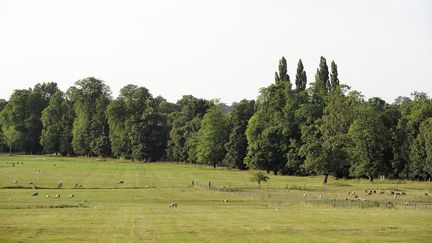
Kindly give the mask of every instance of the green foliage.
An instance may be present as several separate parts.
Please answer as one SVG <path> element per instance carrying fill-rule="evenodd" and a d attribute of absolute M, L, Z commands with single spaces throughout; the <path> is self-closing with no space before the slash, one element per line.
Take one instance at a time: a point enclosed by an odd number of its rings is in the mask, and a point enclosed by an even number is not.
<path fill-rule="evenodd" d="M 140 161 L 154 161 L 162 159 L 166 145 L 168 133 L 167 115 L 159 111 L 162 102 L 166 102 L 160 98 L 154 99 L 146 88 L 133 85 L 127 85 L 121 89 L 119 97 L 108 105 L 107 110 L 108 123 L 110 127 L 110 132 L 109 136 L 112 150 L 114 156 L 122 158 L 132 159 Z"/>
<path fill-rule="evenodd" d="M 0 115 L 0 120 L 1 126 L 5 140 L 11 150 L 14 149 L 24 151 L 27 153 L 39 153 L 42 151 L 42 147 L 39 142 L 42 128 L 41 117 L 42 110 L 46 107 L 52 94 L 58 91 L 57 84 L 53 83 L 44 83 L 42 84 L 37 84 L 34 89 L 22 90 L 15 90 L 7 104 L 4 107 Z"/>
<path fill-rule="evenodd" d="M 201 126 L 201 120 L 204 115 L 211 106 L 209 102 L 203 99 L 199 99 L 192 96 L 183 96 L 182 99 L 177 102 L 177 106 L 179 107 L 180 111 L 172 113 L 170 116 L 172 121 L 172 127 L 169 133 L 168 145 L 166 152 L 167 160 L 172 161 L 197 162 L 196 152 L 196 148 L 198 141 L 198 132 Z"/>
<path fill-rule="evenodd" d="M 68 108 L 65 100 L 61 92 L 56 92 L 50 99 L 49 105 L 43 110 L 41 120 L 42 118 L 43 129 L 41 134 L 41 138 L 40 142 L 44 149 L 45 153 L 67 153 L 67 151 L 61 151 L 61 141 L 67 140 L 63 137 L 68 135 L 69 131 L 65 131 L 64 125 L 64 121 Z"/>
<path fill-rule="evenodd" d="M 331 63 L 331 70 L 329 86 L 330 87 L 329 90 L 335 90 L 339 84 L 338 73 L 337 66 L 335 62 L 333 60 Z"/>
<path fill-rule="evenodd" d="M 352 163 L 350 170 L 351 175 L 356 176 L 367 176 L 371 180 L 378 175 L 379 172 L 385 172 L 384 163 L 384 157 L 385 145 L 387 138 L 386 130 L 382 120 L 380 119 L 379 114 L 374 108 L 374 107 L 368 104 L 362 104 L 359 109 L 359 115 L 354 121 L 349 130 L 349 135 L 353 145 L 350 148 L 350 152 Z"/>
<path fill-rule="evenodd" d="M 269 179 L 269 177 L 264 174 L 265 173 L 258 171 L 260 172 L 257 172 L 253 173 L 250 179 L 252 181 L 257 183 L 260 189 L 261 182 L 267 182 Z"/>
<path fill-rule="evenodd" d="M 200 129 L 198 133 L 198 141 L 196 149 L 197 162 L 205 164 L 213 164 L 214 167 L 221 164 L 226 153 L 225 147 L 224 146 L 228 139 L 229 131 L 229 126 L 227 118 L 222 112 L 220 107 L 217 105 L 208 110 L 208 111 L 202 120 Z"/>
<path fill-rule="evenodd" d="M 225 147 L 227 152 L 224 159 L 225 164 L 226 164 L 233 168 L 244 169 L 246 168 L 244 161 L 246 154 L 248 144 L 247 143 L 246 133 L 247 125 L 249 120 L 255 112 L 254 103 L 256 102 L 252 101 L 243 100 L 235 106 L 234 110 L 231 114 L 231 122 L 233 127 L 229 136 L 229 140 Z"/>
<path fill-rule="evenodd" d="M 72 142 L 73 150 L 78 154 L 90 156 L 94 155 L 99 156 L 105 156 L 105 154 L 94 153 L 97 151 L 103 151 L 98 149 L 94 149 L 96 144 L 97 144 L 104 139 L 100 137 L 108 136 L 109 132 L 107 120 L 105 115 L 105 111 L 110 99 L 110 89 L 103 81 L 90 77 L 76 82 L 77 87 L 73 87 L 70 93 L 74 106 L 76 117 L 73 124 L 73 137 Z"/>
<path fill-rule="evenodd" d="M 306 72 L 304 69 L 304 67 L 301 59 L 299 59 L 296 76 L 295 82 L 296 86 L 296 90 L 301 91 L 302 91 L 306 89 L 307 79 Z"/>

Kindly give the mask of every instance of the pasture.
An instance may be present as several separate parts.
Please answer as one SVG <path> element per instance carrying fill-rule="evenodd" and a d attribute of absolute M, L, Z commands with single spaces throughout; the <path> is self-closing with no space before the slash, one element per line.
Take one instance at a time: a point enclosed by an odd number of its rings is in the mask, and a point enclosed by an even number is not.
<path fill-rule="evenodd" d="M 372 183 L 365 180 L 336 180 L 332 178 L 324 188 L 321 177 L 270 176 L 269 184 L 263 183 L 260 190 L 250 179 L 251 172 L 173 163 L 134 163 L 129 161 L 91 158 L 67 158 L 50 156 L 0 155 L 0 242 L 44 242 L 67 241 L 110 242 L 309 242 L 432 242 L 432 182 L 422 182 L 377 180 Z M 403 192 L 407 195 L 394 196 L 391 192 Z M 179 207 L 168 207 L 175 202 Z M 386 193 L 378 194 L 379 189 Z M 55 195 L 61 195 L 56 200 Z M 35 191 L 38 195 L 32 196 Z"/>

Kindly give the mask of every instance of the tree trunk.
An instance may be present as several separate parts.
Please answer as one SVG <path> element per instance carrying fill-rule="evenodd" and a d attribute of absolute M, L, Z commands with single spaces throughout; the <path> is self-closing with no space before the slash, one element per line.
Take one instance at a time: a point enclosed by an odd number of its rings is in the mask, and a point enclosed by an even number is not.
<path fill-rule="evenodd" d="M 214 161 L 213 166 L 213 168 L 216 168 L 216 163 Z"/>
<path fill-rule="evenodd" d="M 273 172 L 274 175 L 277 175 L 278 173 L 279 172 L 275 169 Z"/>
<path fill-rule="evenodd" d="M 373 176 L 369 176 L 369 181 L 372 182 L 373 182 Z"/>
<path fill-rule="evenodd" d="M 325 174 L 324 177 L 323 183 L 324 185 L 327 184 L 329 174 Z"/>
<path fill-rule="evenodd" d="M 259 188 L 260 190 L 260 182 L 258 182 Z"/>

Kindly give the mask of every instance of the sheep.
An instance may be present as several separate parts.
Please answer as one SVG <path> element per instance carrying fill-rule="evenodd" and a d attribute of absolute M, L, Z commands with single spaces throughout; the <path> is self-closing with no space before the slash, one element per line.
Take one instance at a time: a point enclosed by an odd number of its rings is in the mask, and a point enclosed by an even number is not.
<path fill-rule="evenodd" d="M 355 197 L 357 200 L 358 196 L 359 195 L 354 195 L 354 199 Z"/>
<path fill-rule="evenodd" d="M 394 195 L 396 193 L 393 191 L 391 191 L 391 194 Z"/>
<path fill-rule="evenodd" d="M 28 185 L 32 185 L 33 183 L 34 182 L 29 182 Z"/>
<path fill-rule="evenodd" d="M 32 189 L 35 190 L 37 189 L 36 185 L 32 185 Z"/>
<path fill-rule="evenodd" d="M 123 184 L 124 182 L 125 181 L 121 180 L 117 183 L 119 184 Z"/>
<path fill-rule="evenodd" d="M 407 196 L 408 195 L 404 192 L 402 192 L 401 195 L 403 195 Z"/>
<path fill-rule="evenodd" d="M 50 195 L 46 195 L 45 197 L 49 199 L 50 197 Z"/>
<path fill-rule="evenodd" d="M 78 187 L 81 188 L 82 186 L 82 184 L 78 184 Z"/>
<path fill-rule="evenodd" d="M 38 192 L 34 192 L 33 191 L 32 196 L 38 196 Z"/>
<path fill-rule="evenodd" d="M 177 203 L 173 202 L 175 203 L 172 203 L 168 206 L 171 208 L 177 208 Z"/>
<path fill-rule="evenodd" d="M 63 187 L 63 183 L 62 182 L 58 182 L 57 187 L 58 188 L 62 188 Z"/>
<path fill-rule="evenodd" d="M 77 182 L 74 186 L 75 188 L 79 186 L 78 185 Z"/>
<path fill-rule="evenodd" d="M 230 201 L 228 200 L 223 200 L 224 203 L 228 203 Z"/>
<path fill-rule="evenodd" d="M 306 197 L 307 197 L 307 194 L 305 192 L 303 196 Z"/>
<path fill-rule="evenodd" d="M 13 182 L 14 184 L 18 184 L 17 180 L 14 180 Z"/>
<path fill-rule="evenodd" d="M 323 195 L 319 195 L 319 198 L 322 199 L 323 197 Z"/>
<path fill-rule="evenodd" d="M 376 190 L 374 190 L 373 193 L 376 194 Z"/>
<path fill-rule="evenodd" d="M 70 194 L 72 195 L 69 195 L 69 199 L 70 199 L 74 198 L 74 194 Z"/>
<path fill-rule="evenodd" d="M 372 195 L 372 191 L 370 191 L 366 194 L 368 195 Z"/>
<path fill-rule="evenodd" d="M 349 191 L 348 194 L 349 195 L 352 193 Z"/>
<path fill-rule="evenodd" d="M 62 196 L 60 194 L 56 194 L 55 197 L 55 199 L 58 199 Z"/>
<path fill-rule="evenodd" d="M 430 195 L 426 192 L 425 191 L 424 196 L 428 196 Z"/>
<path fill-rule="evenodd" d="M 379 190 L 379 194 L 385 194 L 385 191 L 381 190 Z"/>

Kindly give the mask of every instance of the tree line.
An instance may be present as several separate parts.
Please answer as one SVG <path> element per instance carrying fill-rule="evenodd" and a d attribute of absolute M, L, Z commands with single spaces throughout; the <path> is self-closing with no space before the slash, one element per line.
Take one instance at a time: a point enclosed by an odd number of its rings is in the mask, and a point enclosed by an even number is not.
<path fill-rule="evenodd" d="M 129 84 L 123 87 L 117 98 L 113 99 L 109 87 L 101 80 L 92 77 L 80 80 L 63 93 L 54 82 L 38 84 L 33 88 L 14 91 L 8 100 L 0 100 L 0 151 L 23 152 L 29 154 L 52 153 L 68 156 L 95 156 L 120 158 L 138 161 L 162 161 L 197 163 L 241 169 L 253 168 L 284 175 L 324 175 L 324 184 L 330 174 L 339 178 L 366 177 L 372 180 L 380 176 L 395 178 L 410 178 L 430 180 L 432 175 L 432 100 L 425 93 L 415 92 L 409 97 L 399 97 L 390 105 L 377 96 L 366 100 L 362 94 L 339 82 L 337 65 L 333 60 L 329 68 L 325 58 L 321 57 L 313 82 L 308 85 L 306 72 L 301 60 L 299 60 L 294 81 L 289 77 L 286 59 L 282 57 L 273 83 L 261 89 L 257 100 L 242 100 L 229 106 L 214 100 L 207 100 L 185 95 L 174 104 L 159 96 L 153 97 L 147 88 Z"/>

